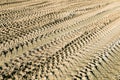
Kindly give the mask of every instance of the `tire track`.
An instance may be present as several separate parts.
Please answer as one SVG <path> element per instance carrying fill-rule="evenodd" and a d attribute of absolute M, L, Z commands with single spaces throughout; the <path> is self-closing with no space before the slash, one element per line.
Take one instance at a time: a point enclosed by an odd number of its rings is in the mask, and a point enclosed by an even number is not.
<path fill-rule="evenodd" d="M 34 79 L 41 80 L 109 80 L 115 80 L 119 79 L 120 67 L 119 58 L 120 57 L 119 52 L 120 51 L 119 47 L 120 29 L 119 25 L 120 15 L 120 10 L 119 1 L 115 1 L 111 0 L 110 1 L 104 0 L 97 0 L 99 1 L 91 0 L 90 1 L 84 0 L 61 0 L 57 1 L 45 0 L 41 1 L 37 0 L 32 0 L 25 2 L 21 2 L 13 0 L 13 4 L 11 1 L 7 2 L 2 2 L 1 0 L 2 7 L 0 7 L 0 61 L 1 59 L 0 66 L 0 80 L 36 80 Z"/>

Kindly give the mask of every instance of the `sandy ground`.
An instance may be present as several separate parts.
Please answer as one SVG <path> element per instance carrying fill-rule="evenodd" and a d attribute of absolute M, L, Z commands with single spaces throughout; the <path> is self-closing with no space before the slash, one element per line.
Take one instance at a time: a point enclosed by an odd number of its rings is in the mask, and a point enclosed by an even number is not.
<path fill-rule="evenodd" d="M 120 78 L 120 4 L 119 0 L 62 0 L 0 0 L 0 80 L 119 80 Z"/>

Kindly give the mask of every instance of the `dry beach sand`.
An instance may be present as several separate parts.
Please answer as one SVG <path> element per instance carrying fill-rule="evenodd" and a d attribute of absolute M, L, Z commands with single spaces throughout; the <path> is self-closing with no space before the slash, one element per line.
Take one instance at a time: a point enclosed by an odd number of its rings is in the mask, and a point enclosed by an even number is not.
<path fill-rule="evenodd" d="M 0 80 L 120 80 L 120 0 L 0 0 Z"/>

